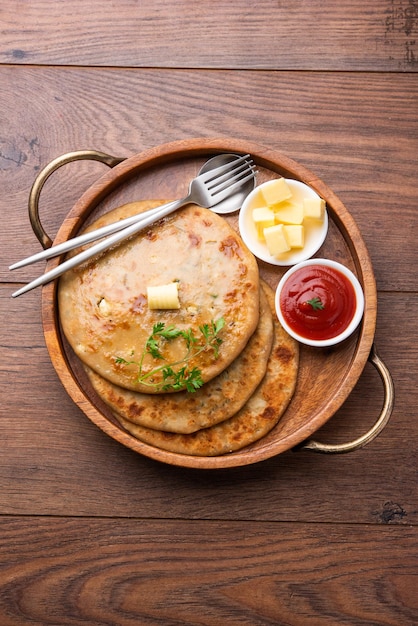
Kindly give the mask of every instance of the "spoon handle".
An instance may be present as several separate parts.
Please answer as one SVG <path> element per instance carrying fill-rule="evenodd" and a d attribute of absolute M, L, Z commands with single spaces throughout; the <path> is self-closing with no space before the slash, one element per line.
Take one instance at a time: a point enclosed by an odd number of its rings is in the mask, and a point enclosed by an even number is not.
<path fill-rule="evenodd" d="M 69 240 L 23 259 L 9 266 L 9 270 L 17 269 L 31 264 L 41 260 L 49 259 L 74 249 L 78 247 L 122 230 L 127 227 L 138 222 L 140 220 L 144 219 L 149 215 L 153 215 L 160 211 L 164 208 L 176 205 L 177 201 L 160 206 L 124 219 L 70 239 Z"/>
<path fill-rule="evenodd" d="M 26 285 L 12 294 L 12 297 L 17 297 L 37 287 L 45 284 L 51 281 L 103 251 L 123 240 L 133 235 L 179 208 L 189 201 L 189 196 L 184 199 L 165 205 L 146 217 L 137 220 L 136 222 L 105 239 L 64 262 Z"/>

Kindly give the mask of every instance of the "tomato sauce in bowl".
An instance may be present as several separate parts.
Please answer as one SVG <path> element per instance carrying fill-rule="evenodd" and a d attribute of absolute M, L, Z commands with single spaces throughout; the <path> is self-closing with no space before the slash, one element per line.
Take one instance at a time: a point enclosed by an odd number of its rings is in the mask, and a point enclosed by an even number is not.
<path fill-rule="evenodd" d="M 278 286 L 276 294 L 276 309 L 279 320 L 288 333 L 301 342 L 313 346 L 327 346 L 335 344 L 347 338 L 357 327 L 362 317 L 364 309 L 364 298 L 362 289 L 358 280 L 348 268 L 336 262 L 325 259 L 312 259 L 295 266 L 284 275 Z"/>

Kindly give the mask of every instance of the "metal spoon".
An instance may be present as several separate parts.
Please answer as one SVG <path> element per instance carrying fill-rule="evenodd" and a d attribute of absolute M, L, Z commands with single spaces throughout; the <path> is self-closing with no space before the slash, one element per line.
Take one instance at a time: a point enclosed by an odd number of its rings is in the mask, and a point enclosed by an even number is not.
<path fill-rule="evenodd" d="M 218 214 L 226 214 L 234 212 L 240 209 L 245 198 L 254 188 L 256 184 L 256 180 L 255 177 L 246 182 L 239 190 L 214 206 L 210 210 Z M 202 167 L 199 172 L 199 174 L 207 172 L 220 166 L 234 161 L 240 155 L 232 154 L 220 154 L 208 160 Z"/>
<path fill-rule="evenodd" d="M 82 245 L 95 241 L 104 237 L 122 230 L 127 227 L 134 224 L 139 220 L 157 213 L 162 210 L 164 206 L 168 207 L 177 203 L 173 202 L 166 205 L 160 206 L 140 214 L 129 217 L 95 230 L 70 239 L 62 243 L 35 254 L 15 263 L 9 267 L 9 270 L 14 270 L 41 260 L 48 259 L 62 254 Z M 211 210 L 219 214 L 225 214 L 237 211 L 241 206 L 246 196 L 254 189 L 256 183 L 255 176 L 247 181 L 234 193 L 212 207 Z M 199 171 L 199 175 L 205 173 L 232 162 L 242 157 L 235 154 L 220 154 L 208 160 Z"/>

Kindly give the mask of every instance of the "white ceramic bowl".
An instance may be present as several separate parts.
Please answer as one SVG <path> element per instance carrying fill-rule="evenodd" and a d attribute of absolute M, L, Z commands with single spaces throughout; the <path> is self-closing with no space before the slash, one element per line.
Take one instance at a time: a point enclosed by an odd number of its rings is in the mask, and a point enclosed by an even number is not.
<path fill-rule="evenodd" d="M 247 246 L 256 257 L 268 263 L 279 266 L 290 266 L 310 258 L 317 252 L 325 240 L 328 229 L 328 216 L 326 211 L 322 222 L 315 220 L 306 220 L 304 224 L 305 228 L 305 246 L 300 249 L 293 249 L 277 258 L 270 254 L 266 244 L 258 239 L 256 228 L 252 216 L 253 209 L 264 205 L 260 190 L 265 186 L 271 185 L 272 181 L 268 181 L 256 187 L 245 199 L 239 214 L 239 228 L 241 237 Z M 303 197 L 319 197 L 317 193 L 307 185 L 294 179 L 285 179 L 292 192 L 295 202 L 303 203 Z"/>
<path fill-rule="evenodd" d="M 325 347 L 332 346 L 341 342 L 348 338 L 355 330 L 358 326 L 362 318 L 364 311 L 364 296 L 362 288 L 356 276 L 345 266 L 333 260 L 316 258 L 299 263 L 295 265 L 286 272 L 280 280 L 276 290 L 275 301 L 276 311 L 279 321 L 287 332 L 298 341 L 306 345 L 317 347 Z M 306 338 L 294 330 L 287 322 L 283 314 L 280 302 L 283 288 L 289 279 L 302 268 L 306 267 L 316 265 L 332 268 L 338 271 L 346 277 L 353 287 L 355 296 L 355 306 L 354 313 L 348 325 L 337 335 L 333 337 L 325 339 L 318 339 Z"/>

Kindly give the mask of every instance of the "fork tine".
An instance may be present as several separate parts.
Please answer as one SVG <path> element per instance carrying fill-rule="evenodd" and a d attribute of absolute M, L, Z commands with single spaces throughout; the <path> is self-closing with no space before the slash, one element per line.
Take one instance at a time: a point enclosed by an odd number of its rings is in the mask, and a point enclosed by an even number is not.
<path fill-rule="evenodd" d="M 208 188 L 209 193 L 213 196 L 225 190 L 229 190 L 232 184 L 238 182 L 242 184 L 244 175 L 246 178 L 248 174 L 251 179 L 255 174 L 255 166 L 252 162 L 250 165 L 241 166 L 234 171 L 233 170 L 233 175 L 225 176 L 220 177 L 218 180 L 213 182 Z"/>
<path fill-rule="evenodd" d="M 235 168 L 211 181 L 210 184 L 206 184 L 207 190 L 211 193 L 215 193 L 217 189 L 222 190 L 220 189 L 226 188 L 234 181 L 239 179 L 239 177 L 244 175 L 251 171 L 254 172 L 255 166 L 252 160 L 242 163 Z"/>
<path fill-rule="evenodd" d="M 198 178 L 204 182 L 208 183 L 224 174 L 230 172 L 243 163 L 247 160 L 251 158 L 249 154 L 246 154 L 231 161 L 223 165 L 209 171 L 203 174 L 200 174 Z"/>
<path fill-rule="evenodd" d="M 254 178 L 256 171 L 255 169 L 251 168 L 251 173 L 244 177 L 245 178 L 240 178 L 236 176 L 229 180 L 236 180 L 232 184 L 228 184 L 224 185 L 221 189 L 210 192 L 216 201 L 216 204 L 232 194 L 236 190 L 240 189 L 243 184 Z"/>

